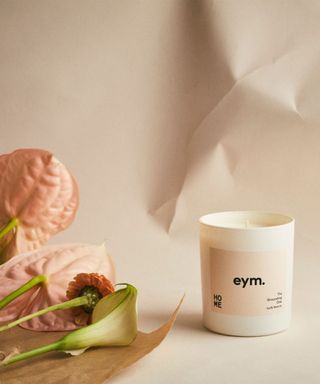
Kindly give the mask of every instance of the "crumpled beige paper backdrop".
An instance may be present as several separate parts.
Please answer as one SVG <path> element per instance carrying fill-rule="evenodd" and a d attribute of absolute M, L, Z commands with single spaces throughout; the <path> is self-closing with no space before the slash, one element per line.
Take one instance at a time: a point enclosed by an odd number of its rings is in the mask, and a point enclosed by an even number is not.
<path fill-rule="evenodd" d="M 13 0 L 1 3 L 1 109 L 1 151 L 5 152 L 20 146 L 45 146 L 55 152 L 77 174 L 86 204 L 86 188 L 108 191 L 107 207 L 112 214 L 119 206 L 117 195 L 129 186 L 133 198 L 142 205 L 144 210 L 167 231 L 182 232 L 194 227 L 193 222 L 204 212 L 225 209 L 249 208 L 278 210 L 292 213 L 310 234 L 316 234 L 316 202 L 320 185 L 317 181 L 318 149 L 319 47 L 319 2 L 277 1 L 218 1 L 188 0 L 95 2 L 77 1 L 56 2 L 34 0 L 23 2 Z M 97 198 L 93 212 L 101 202 Z M 122 212 L 130 206 L 124 202 Z"/>
<path fill-rule="evenodd" d="M 320 342 L 317 329 L 319 322 L 319 285 L 320 139 L 320 70 L 320 5 L 319 1 L 183 0 L 120 0 L 116 1 L 54 0 L 0 1 L 0 151 L 6 153 L 18 147 L 39 147 L 51 150 L 75 175 L 80 185 L 81 205 L 74 224 L 64 233 L 54 238 L 51 242 L 76 241 L 99 243 L 105 239 L 116 262 L 119 281 L 128 281 L 138 285 L 142 324 L 151 328 L 173 307 L 182 292 L 187 292 L 181 316 L 168 340 L 168 349 L 163 344 L 155 356 L 113 382 L 120 383 L 148 382 L 150 375 L 159 381 L 208 382 L 215 376 L 217 382 L 258 382 L 262 384 L 273 382 L 292 383 L 297 379 L 313 384 L 320 380 L 315 356 Z M 199 215 L 214 211 L 243 209 L 279 211 L 295 216 L 297 225 L 296 240 L 293 325 L 289 332 L 262 341 L 221 338 L 202 331 L 200 280 L 197 237 Z M 158 370 L 167 361 L 167 369 Z"/>

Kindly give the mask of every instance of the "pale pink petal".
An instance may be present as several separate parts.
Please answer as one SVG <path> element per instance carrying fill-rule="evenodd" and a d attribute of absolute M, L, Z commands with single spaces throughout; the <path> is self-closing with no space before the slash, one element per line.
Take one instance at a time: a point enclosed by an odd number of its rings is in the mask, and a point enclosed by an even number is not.
<path fill-rule="evenodd" d="M 0 311 L 0 322 L 6 322 L 39 310 L 48 306 L 63 302 L 67 300 L 66 295 L 68 284 L 78 274 L 83 272 L 88 273 L 97 273 L 105 275 L 113 284 L 115 281 L 115 270 L 111 257 L 108 255 L 104 246 L 95 246 L 83 244 L 71 244 L 67 245 L 49 245 L 39 250 L 18 255 L 13 258 L 4 264 L 0 266 L 0 300 L 25 283 L 33 277 L 39 275 L 45 275 L 49 278 L 47 285 L 41 285 L 34 288 L 17 299 Z M 71 310 L 63 310 L 49 313 L 31 320 L 21 325 L 25 328 L 42 331 L 53 330 L 69 330 L 77 328 Z"/>
<path fill-rule="evenodd" d="M 70 225 L 74 218 L 79 204 L 79 194 L 77 184 L 73 177 L 63 164 L 56 159 L 50 152 L 38 149 L 20 149 L 8 154 L 0 156 L 0 227 L 6 225 L 10 219 L 18 217 L 19 225 L 9 239 L 3 238 L 0 243 L 3 249 L 2 262 L 17 254 L 36 249 L 46 243 L 51 236 L 61 231 Z"/>

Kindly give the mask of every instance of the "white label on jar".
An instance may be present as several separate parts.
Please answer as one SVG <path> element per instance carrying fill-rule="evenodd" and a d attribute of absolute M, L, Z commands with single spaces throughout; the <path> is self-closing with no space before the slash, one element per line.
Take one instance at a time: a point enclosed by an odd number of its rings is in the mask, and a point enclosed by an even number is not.
<path fill-rule="evenodd" d="M 244 252 L 232 251 L 210 248 L 211 297 L 212 311 L 225 314 L 249 316 L 254 315 L 262 315 L 279 313 L 288 304 L 287 291 L 288 253 L 284 251 L 258 252 Z"/>

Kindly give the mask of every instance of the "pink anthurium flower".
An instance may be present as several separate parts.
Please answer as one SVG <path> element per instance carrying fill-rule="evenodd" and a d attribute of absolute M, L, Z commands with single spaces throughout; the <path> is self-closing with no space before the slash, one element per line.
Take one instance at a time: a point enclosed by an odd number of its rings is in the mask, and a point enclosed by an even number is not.
<path fill-rule="evenodd" d="M 68 227 L 74 219 L 79 203 L 79 195 L 76 181 L 64 165 L 49 152 L 41 149 L 20 149 L 11 153 L 0 156 L 0 264 L 6 261 L 15 255 L 37 249 L 46 243 L 50 237 Z"/>
<path fill-rule="evenodd" d="M 0 322 L 8 322 L 28 315 L 44 308 L 66 301 L 66 292 L 69 282 L 80 273 L 98 273 L 104 275 L 114 284 L 115 278 L 115 269 L 111 258 L 108 254 L 104 245 L 96 246 L 81 244 L 72 244 L 68 245 L 52 245 L 44 247 L 40 250 L 18 255 L 0 266 Z M 20 324 L 25 328 L 40 331 L 52 331 L 71 330 L 79 327 L 71 310 L 50 312 Z"/>
<path fill-rule="evenodd" d="M 96 273 L 80 273 L 69 283 L 66 295 L 69 300 L 42 309 L 37 312 L 34 312 L 11 322 L 0 326 L 0 332 L 7 330 L 39 316 L 43 316 L 43 315 L 53 311 L 69 309 L 72 308 L 74 315 L 76 325 L 88 325 L 91 321 L 91 316 L 94 309 L 98 302 L 104 297 L 114 292 L 114 286 L 111 281 L 104 276 Z"/>

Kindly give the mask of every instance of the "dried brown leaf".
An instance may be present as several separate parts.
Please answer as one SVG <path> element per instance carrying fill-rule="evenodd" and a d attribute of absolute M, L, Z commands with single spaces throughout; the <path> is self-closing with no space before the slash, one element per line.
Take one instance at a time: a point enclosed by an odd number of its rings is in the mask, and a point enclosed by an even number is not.
<path fill-rule="evenodd" d="M 108 379 L 117 374 L 123 369 L 131 365 L 149 353 L 161 343 L 167 335 L 173 325 L 182 302 L 182 299 L 176 309 L 165 324 L 158 329 L 150 333 L 139 332 L 137 338 L 130 346 L 124 347 L 101 348 L 91 349 L 79 356 L 75 357 L 67 357 L 61 353 L 53 353 L 44 355 L 29 361 L 22 362 L 11 366 L 0 368 L 0 381 L 9 384 L 58 384 L 62 383 L 67 384 L 102 384 Z M 30 349 L 40 345 L 46 344 L 57 339 L 57 333 L 49 333 L 41 334 L 20 329 L 15 329 L 0 336 L 0 344 L 5 346 L 12 345 L 17 345 L 24 350 Z"/>

